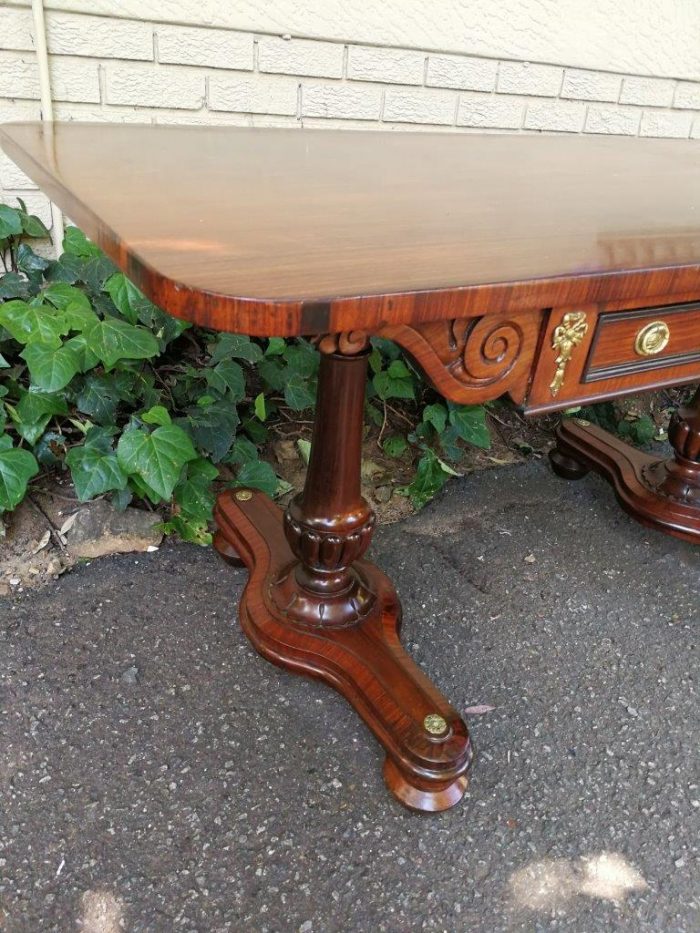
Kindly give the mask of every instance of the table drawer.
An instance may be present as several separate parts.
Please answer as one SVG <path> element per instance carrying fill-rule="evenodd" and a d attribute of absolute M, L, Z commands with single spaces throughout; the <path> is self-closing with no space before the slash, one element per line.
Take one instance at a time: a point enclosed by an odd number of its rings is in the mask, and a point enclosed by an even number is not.
<path fill-rule="evenodd" d="M 630 301 L 626 307 L 624 302 L 554 308 L 550 313 L 539 348 L 529 392 L 524 405 L 526 411 L 534 413 L 565 408 L 648 389 L 700 380 L 700 301 L 640 306 L 641 302 Z"/>
<path fill-rule="evenodd" d="M 655 371 L 678 365 L 700 361 L 700 302 L 689 304 L 640 309 L 633 311 L 608 312 L 599 315 L 580 382 L 589 383 Z"/>

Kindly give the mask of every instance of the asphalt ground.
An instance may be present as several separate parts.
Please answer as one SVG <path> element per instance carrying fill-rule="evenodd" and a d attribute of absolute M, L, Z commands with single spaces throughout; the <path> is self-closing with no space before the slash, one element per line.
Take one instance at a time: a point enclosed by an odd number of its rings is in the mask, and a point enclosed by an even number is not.
<path fill-rule="evenodd" d="M 0 930 L 15 931 L 315 931 L 656 931 L 700 930 L 700 796 L 697 661 L 700 549 L 639 526 L 619 510 L 608 487 L 595 477 L 567 484 L 538 462 L 457 479 L 421 514 L 377 530 L 370 555 L 394 579 L 404 604 L 403 641 L 456 707 L 494 706 L 469 720 L 478 755 L 469 792 L 460 806 L 436 816 L 407 812 L 387 794 L 381 777 L 382 751 L 351 709 L 330 688 L 269 666 L 250 649 L 234 619 L 246 573 L 224 565 L 211 550 L 171 544 L 152 554 L 108 558 L 77 568 L 42 590 L 0 600 Z"/>

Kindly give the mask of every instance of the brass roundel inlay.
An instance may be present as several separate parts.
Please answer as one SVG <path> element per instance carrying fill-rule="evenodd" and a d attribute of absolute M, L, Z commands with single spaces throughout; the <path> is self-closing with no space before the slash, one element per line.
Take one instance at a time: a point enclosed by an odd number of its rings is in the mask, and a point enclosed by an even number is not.
<path fill-rule="evenodd" d="M 253 493 L 247 489 L 240 489 L 234 493 L 235 498 L 239 501 L 248 501 L 253 498 Z"/>
<path fill-rule="evenodd" d="M 581 418 L 573 418 L 574 422 L 578 425 L 582 427 L 589 427 L 591 424 L 591 422 L 585 419 Z"/>
<path fill-rule="evenodd" d="M 636 337 L 634 347 L 636 353 L 641 356 L 646 357 L 653 356 L 663 351 L 668 344 L 670 337 L 670 331 L 668 325 L 663 321 L 653 321 L 641 329 Z"/>
<path fill-rule="evenodd" d="M 434 713 L 426 716 L 423 722 L 425 730 L 432 735 L 442 735 L 447 731 L 448 725 L 445 719 L 438 714 Z"/>

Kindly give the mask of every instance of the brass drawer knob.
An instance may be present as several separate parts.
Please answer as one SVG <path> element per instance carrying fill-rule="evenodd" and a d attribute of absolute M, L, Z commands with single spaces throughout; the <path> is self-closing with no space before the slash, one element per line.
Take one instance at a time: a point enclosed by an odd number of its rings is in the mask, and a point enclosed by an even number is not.
<path fill-rule="evenodd" d="M 637 354 L 644 357 L 653 356 L 663 351 L 668 344 L 670 337 L 670 331 L 668 325 L 663 321 L 654 321 L 643 327 L 638 333 L 635 340 L 634 349 Z"/>

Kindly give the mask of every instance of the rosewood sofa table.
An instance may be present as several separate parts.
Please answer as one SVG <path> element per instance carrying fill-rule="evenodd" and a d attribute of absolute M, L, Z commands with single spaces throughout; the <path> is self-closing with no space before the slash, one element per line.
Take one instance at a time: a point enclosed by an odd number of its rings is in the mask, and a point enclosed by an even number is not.
<path fill-rule="evenodd" d="M 267 496 L 253 489 L 226 490 L 217 501 L 215 546 L 226 559 L 245 562 L 250 574 L 240 605 L 241 626 L 260 653 L 282 667 L 319 678 L 343 693 L 386 749 L 385 780 L 395 797 L 416 810 L 444 810 L 463 798 L 473 754 L 466 724 L 399 645 L 400 604 L 388 578 L 365 558 L 375 519 L 360 490 L 360 461 L 368 338 L 377 334 L 401 344 L 439 392 L 458 403 L 480 403 L 506 394 L 527 413 L 546 412 L 649 388 L 700 380 L 700 144 L 688 141 L 230 128 L 28 123 L 0 126 L 0 140 L 6 152 L 152 299 L 172 314 L 206 327 L 258 336 L 314 336 L 322 355 L 313 443 L 305 489 L 283 513 Z M 624 508 L 645 523 L 694 542 L 700 535 L 700 398 L 673 418 L 669 434 L 676 456 L 667 461 L 634 451 L 596 426 L 569 418 L 560 426 L 552 462 L 558 474 L 576 479 L 592 468 L 609 478 Z"/>

